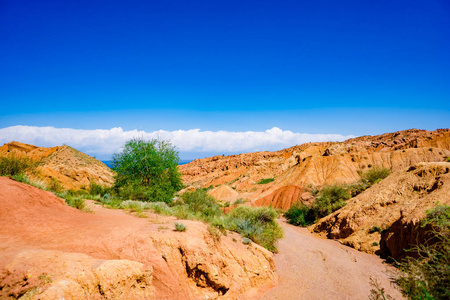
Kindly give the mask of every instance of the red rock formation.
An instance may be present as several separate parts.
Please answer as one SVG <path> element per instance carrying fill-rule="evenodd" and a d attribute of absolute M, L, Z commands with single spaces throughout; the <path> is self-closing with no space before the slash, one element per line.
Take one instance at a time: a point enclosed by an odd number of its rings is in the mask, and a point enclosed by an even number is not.
<path fill-rule="evenodd" d="M 304 189 L 298 186 L 292 185 L 288 185 L 290 186 L 285 186 L 278 189 L 268 195 L 257 199 L 252 202 L 252 205 L 257 206 L 271 206 L 275 208 L 280 208 L 286 210 L 290 208 L 293 204 L 298 202 L 307 203 L 310 198 L 310 194 L 306 193 Z"/>
<path fill-rule="evenodd" d="M 255 200 L 268 194 L 279 188 L 290 185 L 305 187 L 310 185 L 320 187 L 327 184 L 344 183 L 350 183 L 360 179 L 358 171 L 363 171 L 375 166 L 390 168 L 394 171 L 398 171 L 421 162 L 437 162 L 444 161 L 444 157 L 450 156 L 450 129 L 441 129 L 434 131 L 412 129 L 375 136 L 364 136 L 341 142 L 309 143 L 274 152 L 261 152 L 227 156 L 218 156 L 196 160 L 180 167 L 184 183 L 191 186 L 200 187 L 223 185 L 228 185 L 235 188 L 241 198 L 251 200 Z M 275 181 L 268 184 L 257 184 L 261 179 L 274 177 Z"/>

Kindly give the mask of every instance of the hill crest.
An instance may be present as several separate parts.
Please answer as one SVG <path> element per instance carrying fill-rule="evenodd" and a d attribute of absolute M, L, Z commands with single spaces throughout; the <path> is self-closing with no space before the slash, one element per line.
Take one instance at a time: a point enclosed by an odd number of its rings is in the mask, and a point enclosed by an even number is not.
<path fill-rule="evenodd" d="M 37 171 L 37 175 L 32 175 L 48 184 L 52 181 L 55 181 L 66 189 L 76 189 L 87 188 L 93 182 L 102 185 L 112 185 L 114 172 L 100 161 L 86 154 L 66 145 L 51 147 L 40 147 L 19 142 L 14 141 L 0 146 L 0 155 L 7 156 L 13 155 L 27 157 L 31 158 L 38 163 Z"/>

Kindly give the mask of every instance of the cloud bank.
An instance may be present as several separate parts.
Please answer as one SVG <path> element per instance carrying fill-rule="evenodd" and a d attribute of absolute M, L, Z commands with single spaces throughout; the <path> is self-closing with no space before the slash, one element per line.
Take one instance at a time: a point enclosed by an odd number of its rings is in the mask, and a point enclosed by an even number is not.
<path fill-rule="evenodd" d="M 121 148 L 127 140 L 134 138 L 152 139 L 156 138 L 170 141 L 180 152 L 201 153 L 235 153 L 278 150 L 307 142 L 340 141 L 355 137 L 351 135 L 329 134 L 317 134 L 297 133 L 280 129 L 276 127 L 263 131 L 232 132 L 228 131 L 203 131 L 199 129 L 168 131 L 161 130 L 150 132 L 134 130 L 126 131 L 119 127 L 108 129 L 85 130 L 79 129 L 47 127 L 23 126 L 14 126 L 0 129 L 0 143 L 4 144 L 13 141 L 18 141 L 43 147 L 51 147 L 66 144 L 91 155 L 105 158 L 109 157 L 114 153 L 120 152 Z"/>

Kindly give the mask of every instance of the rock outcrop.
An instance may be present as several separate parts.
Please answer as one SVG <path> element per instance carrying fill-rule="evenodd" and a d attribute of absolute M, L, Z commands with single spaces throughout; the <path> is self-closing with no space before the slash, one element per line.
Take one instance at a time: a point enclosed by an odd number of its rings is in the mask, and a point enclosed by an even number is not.
<path fill-rule="evenodd" d="M 428 210 L 434 208 L 437 203 L 450 205 L 450 162 L 434 162 L 432 163 L 419 163 L 403 170 L 395 172 L 390 175 L 364 192 L 348 201 L 346 206 L 323 218 L 309 229 L 317 233 L 325 235 L 329 238 L 336 239 L 359 250 L 372 253 L 381 250 L 379 253 L 398 259 L 402 258 L 405 254 L 404 250 L 425 241 L 424 229 L 418 226 Z"/>
<path fill-rule="evenodd" d="M 366 136 L 350 139 L 344 142 L 309 143 L 274 152 L 261 152 L 227 156 L 218 156 L 196 160 L 190 163 L 179 167 L 184 183 L 189 186 L 204 187 L 226 185 L 235 189 L 239 193 L 234 197 L 252 201 L 266 196 L 263 203 L 271 203 L 275 207 L 279 207 L 275 202 L 280 203 L 295 202 L 295 200 L 267 200 L 267 196 L 276 190 L 287 186 L 294 185 L 301 187 L 320 187 L 327 184 L 346 183 L 351 183 L 360 179 L 358 171 L 364 171 L 375 166 L 385 167 L 395 171 L 399 171 L 421 162 L 442 162 L 446 156 L 450 156 L 450 129 L 441 129 L 434 131 L 412 129 L 375 136 Z M 273 182 L 266 184 L 258 184 L 260 179 L 275 178 Z"/>
<path fill-rule="evenodd" d="M 60 146 L 48 148 L 43 147 L 39 147 L 18 142 L 11 142 L 0 147 L 0 156 L 8 156 L 12 155 L 26 157 L 30 158 L 38 163 L 37 172 L 31 176 L 44 181 L 45 184 L 61 185 L 63 189 L 73 189 L 88 188 L 92 182 L 102 185 L 110 186 L 113 182 L 114 172 L 100 161 L 69 146 Z"/>
<path fill-rule="evenodd" d="M 287 185 L 289 186 L 282 187 L 267 195 L 257 199 L 253 201 L 253 205 L 258 206 L 271 206 L 285 210 L 289 209 L 294 203 L 300 202 L 306 204 L 310 204 L 312 199 L 311 195 L 302 188 L 298 186 L 294 185 Z"/>
<path fill-rule="evenodd" d="M 0 299 L 24 297 L 28 299 L 229 299 L 251 299 L 273 286 L 277 281 L 272 253 L 256 244 L 244 245 L 239 235 L 231 232 L 219 239 L 212 235 L 205 224 L 197 221 L 182 220 L 187 228 L 186 232 L 173 231 L 175 222 L 181 222 L 174 217 L 167 217 L 148 213 L 147 218 L 138 218 L 123 211 L 106 209 L 92 202 L 88 202 L 91 213 L 84 213 L 66 205 L 63 200 L 50 193 L 0 176 Z"/>

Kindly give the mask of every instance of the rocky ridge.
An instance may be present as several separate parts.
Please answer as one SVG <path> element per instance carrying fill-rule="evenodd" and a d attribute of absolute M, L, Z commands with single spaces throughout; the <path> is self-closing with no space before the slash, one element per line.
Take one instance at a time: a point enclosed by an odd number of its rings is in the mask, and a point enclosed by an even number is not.
<path fill-rule="evenodd" d="M 400 260 L 405 254 L 404 250 L 423 242 L 424 232 L 418 225 L 425 216 L 427 210 L 433 209 L 437 203 L 450 205 L 450 162 L 429 162 L 427 163 L 419 163 L 403 170 L 395 172 L 359 195 L 347 201 L 347 205 L 322 219 L 309 229 L 332 239 L 338 239 L 344 244 L 365 252 L 382 254 Z"/>
<path fill-rule="evenodd" d="M 280 200 L 279 196 L 285 187 L 293 185 L 303 189 L 307 187 L 320 187 L 328 184 L 345 183 L 351 183 L 360 179 L 357 171 L 364 171 L 375 166 L 388 168 L 395 172 L 404 169 L 421 162 L 442 162 L 446 156 L 450 156 L 450 129 L 440 129 L 433 131 L 412 129 L 375 136 L 365 136 L 351 139 L 341 142 L 308 143 L 273 152 L 261 152 L 227 156 L 218 156 L 196 160 L 190 163 L 179 167 L 184 183 L 189 186 L 206 188 L 226 185 L 238 192 L 232 198 L 228 197 L 227 202 L 240 198 L 250 201 L 255 205 L 266 205 L 271 202 L 274 207 L 286 209 L 293 203 L 299 201 L 308 202 L 311 196 L 306 193 L 284 193 L 286 199 Z M 263 179 L 274 178 L 274 181 L 266 184 L 257 184 Z"/>
<path fill-rule="evenodd" d="M 100 161 L 71 147 L 66 145 L 47 148 L 16 142 L 11 142 L 0 147 L 0 156 L 8 156 L 13 155 L 31 158 L 38 163 L 37 172 L 31 175 L 37 179 L 42 180 L 47 184 L 59 184 L 65 189 L 77 189 L 89 187 L 90 183 L 94 182 L 98 184 L 110 186 L 113 182 L 113 171 Z"/>

